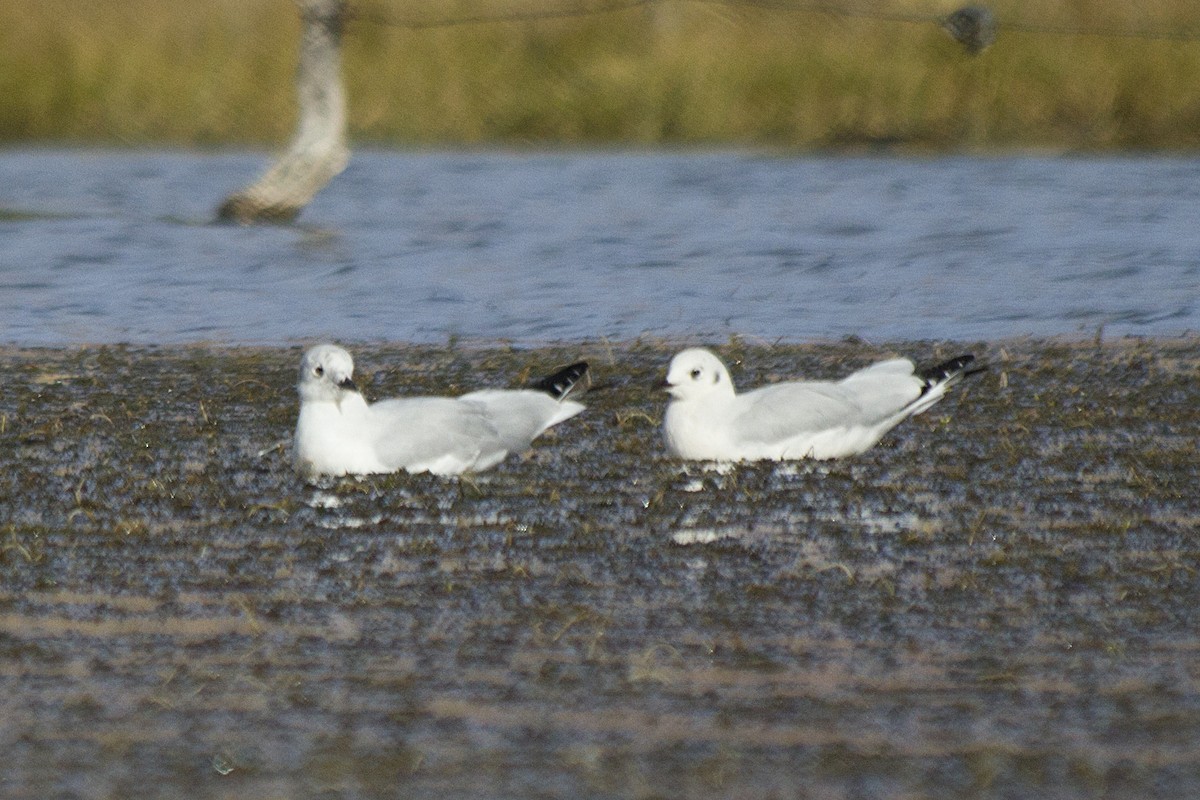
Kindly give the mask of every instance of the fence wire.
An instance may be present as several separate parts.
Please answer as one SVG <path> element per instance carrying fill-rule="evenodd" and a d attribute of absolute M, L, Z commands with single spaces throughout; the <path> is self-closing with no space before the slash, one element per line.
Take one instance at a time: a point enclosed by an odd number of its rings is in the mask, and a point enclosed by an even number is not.
<path fill-rule="evenodd" d="M 1200 41 L 1200 28 L 1157 26 L 1148 25 L 1129 28 L 1089 24 L 1084 21 L 1068 23 L 1048 22 L 1002 14 L 983 4 L 966 5 L 949 14 L 938 12 L 911 12 L 828 3 L 799 2 L 795 0 L 610 0 L 587 4 L 553 5 L 537 9 L 502 10 L 433 16 L 408 15 L 350 5 L 348 14 L 349 20 L 415 30 L 487 24 L 527 22 L 606 15 L 642 8 L 689 5 L 703 5 L 820 15 L 889 23 L 936 25 L 946 30 L 969 50 L 981 49 L 971 35 L 991 36 L 992 41 L 1000 34 L 1008 32 L 1037 35 L 1158 40 L 1185 42 Z"/>

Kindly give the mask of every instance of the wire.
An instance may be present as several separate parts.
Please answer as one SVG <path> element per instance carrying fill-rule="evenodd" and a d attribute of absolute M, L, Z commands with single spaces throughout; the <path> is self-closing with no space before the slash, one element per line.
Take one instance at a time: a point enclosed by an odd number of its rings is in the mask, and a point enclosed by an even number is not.
<path fill-rule="evenodd" d="M 1125 38 L 1151 40 L 1189 42 L 1200 41 L 1200 30 L 1190 29 L 1178 29 L 1174 30 L 1150 28 L 1119 29 L 1033 23 L 1007 22 L 1003 24 L 1003 29 L 1024 33 L 1035 34 L 1106 38 Z"/>
<path fill-rule="evenodd" d="M 663 0 L 612 0 L 611 2 L 584 7 L 548 9 L 533 11 L 512 11 L 433 18 L 398 17 L 380 12 L 351 9 L 348 14 L 350 21 L 361 21 L 417 30 L 483 24 L 521 22 L 584 17 L 615 13 L 639 7 L 657 4 Z"/>
<path fill-rule="evenodd" d="M 999 31 L 1046 35 L 1135 39 L 1186 42 L 1200 41 L 1200 29 L 1177 29 L 1146 27 L 1127 29 L 1019 21 L 998 21 L 993 11 L 982 5 L 965 6 L 948 15 L 880 10 L 858 6 L 798 0 L 608 0 L 581 6 L 466 14 L 428 18 L 396 15 L 381 11 L 351 8 L 347 15 L 349 20 L 415 30 L 486 24 L 524 22 L 606 15 L 644 7 L 689 3 L 760 9 L 790 13 L 804 13 L 905 24 L 934 24 L 944 29 L 970 52 L 979 52 L 994 41 Z"/>

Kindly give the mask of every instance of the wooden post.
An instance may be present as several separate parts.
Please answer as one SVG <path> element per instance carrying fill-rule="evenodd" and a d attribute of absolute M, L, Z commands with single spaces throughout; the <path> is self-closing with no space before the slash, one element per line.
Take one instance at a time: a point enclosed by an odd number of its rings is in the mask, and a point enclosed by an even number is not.
<path fill-rule="evenodd" d="M 303 25 L 296 84 L 299 106 L 297 130 L 288 150 L 253 184 L 227 197 L 216 212 L 220 220 L 247 224 L 257 222 L 284 222 L 292 220 L 330 180 L 342 171 L 348 162 L 346 98 L 341 78 L 340 47 L 347 12 L 345 0 L 297 0 Z"/>

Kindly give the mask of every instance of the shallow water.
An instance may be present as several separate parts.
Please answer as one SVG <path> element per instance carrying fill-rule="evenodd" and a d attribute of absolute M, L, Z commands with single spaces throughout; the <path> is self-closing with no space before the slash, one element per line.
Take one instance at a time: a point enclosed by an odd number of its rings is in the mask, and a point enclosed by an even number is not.
<path fill-rule="evenodd" d="M 998 798 L 1191 797 L 1200 795 L 1200 562 L 1198 468 L 1200 341 L 1193 338 L 1078 344 L 1023 342 L 970 347 L 992 366 L 861 457 L 833 463 L 686 468 L 663 456 L 658 427 L 667 344 L 589 342 L 532 349 L 383 346 L 357 348 L 362 384 L 374 398 L 407 391 L 452 392 L 499 384 L 584 356 L 597 372 L 587 411 L 537 442 L 532 454 L 467 481 L 398 475 L 306 485 L 289 471 L 283 441 L 294 423 L 294 375 L 300 348 L 90 348 L 0 351 L 0 752 L 0 797 L 24 798 L 221 797 L 964 797 Z M 828 377 L 895 351 L 931 360 L 953 354 L 927 344 L 760 347 L 733 341 L 721 350 L 744 386 L 796 372 Z"/>
<path fill-rule="evenodd" d="M 867 339 L 987 339 L 1086 333 L 1169 335 L 1200 328 L 1200 159 L 1158 157 L 849 158 L 772 156 L 741 153 L 360 153 L 292 227 L 237 228 L 207 225 L 221 197 L 250 181 L 266 165 L 264 156 L 247 154 L 9 150 L 0 154 L 0 341 L 30 345 L 112 342 L 277 343 L 321 338 L 429 342 L 458 338 L 536 342 L 607 337 L 623 341 L 645 335 L 723 339 L 732 333 L 787 342 L 858 335 Z"/>

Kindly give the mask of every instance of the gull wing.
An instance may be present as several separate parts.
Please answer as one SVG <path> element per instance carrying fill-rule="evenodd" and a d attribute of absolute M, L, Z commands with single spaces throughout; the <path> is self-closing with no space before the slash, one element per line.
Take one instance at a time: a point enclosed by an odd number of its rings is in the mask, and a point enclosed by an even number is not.
<path fill-rule="evenodd" d="M 854 373 L 840 382 L 788 382 L 764 387 L 738 396 L 736 414 L 732 432 L 738 441 L 769 443 L 780 442 L 801 434 L 840 428 L 874 427 L 900 413 L 921 394 L 923 381 L 913 375 L 913 363 L 904 359 L 895 359 L 876 364 Z"/>
<path fill-rule="evenodd" d="M 533 439 L 550 427 L 578 414 L 585 408 L 582 404 L 567 400 L 557 400 L 542 391 L 528 390 L 484 390 L 462 396 L 460 402 L 477 404 L 484 411 L 490 424 L 497 430 L 500 442 L 510 451 L 520 451 L 528 448 Z"/>
<path fill-rule="evenodd" d="M 484 409 L 477 404 L 451 398 L 420 397 L 385 400 L 371 406 L 372 433 L 379 458 L 392 469 L 422 467 L 449 457 L 469 469 L 482 454 L 493 454 L 504 449 L 499 432 Z"/>

